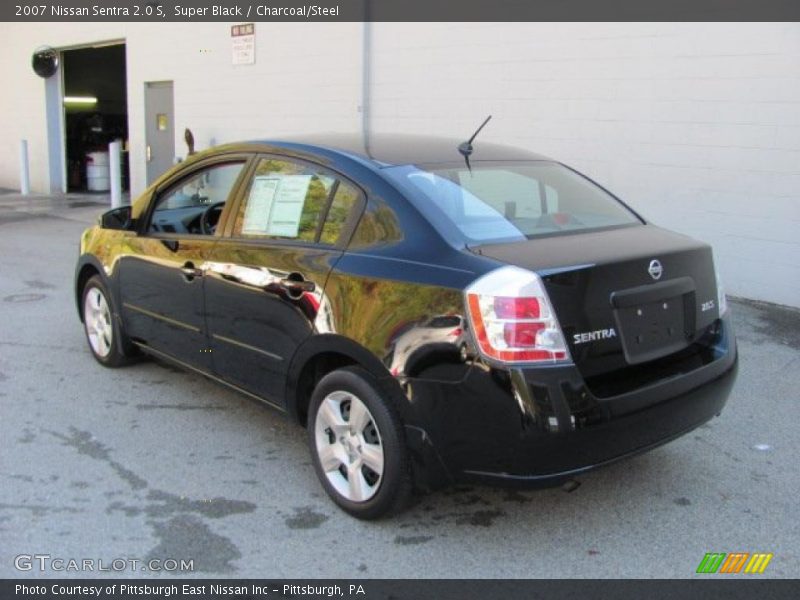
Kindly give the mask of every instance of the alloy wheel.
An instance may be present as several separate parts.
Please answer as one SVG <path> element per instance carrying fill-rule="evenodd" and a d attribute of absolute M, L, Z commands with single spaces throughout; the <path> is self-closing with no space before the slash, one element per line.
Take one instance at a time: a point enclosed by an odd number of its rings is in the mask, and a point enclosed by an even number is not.
<path fill-rule="evenodd" d="M 384 471 L 384 450 L 377 424 L 365 403 L 353 394 L 345 391 L 336 391 L 327 395 L 321 403 L 316 415 L 315 426 L 315 444 L 319 462 L 326 477 L 338 494 L 352 502 L 365 502 L 371 499 L 379 490 Z"/>
<path fill-rule="evenodd" d="M 93 287 L 85 294 L 84 305 L 84 322 L 89 342 L 94 353 L 101 358 L 107 357 L 112 350 L 113 336 L 113 327 L 109 305 L 103 292 L 97 287 Z"/>

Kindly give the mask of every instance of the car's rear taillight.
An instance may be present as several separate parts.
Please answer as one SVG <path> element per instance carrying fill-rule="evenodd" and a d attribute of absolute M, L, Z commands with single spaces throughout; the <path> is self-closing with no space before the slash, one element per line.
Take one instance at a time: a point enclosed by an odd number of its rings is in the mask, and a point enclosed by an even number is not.
<path fill-rule="evenodd" d="M 569 356 L 561 330 L 542 282 L 538 274 L 516 267 L 508 266 L 499 268 L 476 280 L 466 289 L 466 304 L 475 340 L 479 350 L 486 358 L 507 363 L 550 363 L 569 360 Z"/>

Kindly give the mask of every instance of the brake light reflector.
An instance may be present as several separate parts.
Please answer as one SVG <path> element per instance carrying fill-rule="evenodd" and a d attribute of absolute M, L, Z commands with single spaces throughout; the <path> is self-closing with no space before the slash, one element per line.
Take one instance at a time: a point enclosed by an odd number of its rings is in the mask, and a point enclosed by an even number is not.
<path fill-rule="evenodd" d="M 567 348 L 559 325 L 540 277 L 535 273 L 516 267 L 508 266 L 496 269 L 472 283 L 466 290 L 467 309 L 478 348 L 485 357 L 506 363 L 543 362 L 552 363 L 569 359 Z"/>
<path fill-rule="evenodd" d="M 527 347 L 536 345 L 536 336 L 539 331 L 544 329 L 545 325 L 540 322 L 506 322 L 504 325 L 504 337 L 506 344 L 510 347 Z"/>

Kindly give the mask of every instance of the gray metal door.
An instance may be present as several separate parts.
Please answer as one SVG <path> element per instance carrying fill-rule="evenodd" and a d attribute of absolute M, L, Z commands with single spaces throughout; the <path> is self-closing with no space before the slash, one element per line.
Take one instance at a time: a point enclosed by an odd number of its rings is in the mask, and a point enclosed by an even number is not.
<path fill-rule="evenodd" d="M 174 164 L 175 151 L 173 81 L 163 82 L 145 82 L 145 99 L 147 184 L 150 184 Z"/>

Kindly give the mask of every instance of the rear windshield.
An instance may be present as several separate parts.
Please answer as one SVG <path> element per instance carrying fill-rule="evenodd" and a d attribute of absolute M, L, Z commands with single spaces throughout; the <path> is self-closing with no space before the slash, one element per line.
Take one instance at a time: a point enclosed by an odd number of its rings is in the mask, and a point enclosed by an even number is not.
<path fill-rule="evenodd" d="M 417 206 L 449 238 L 455 237 L 469 245 L 512 241 L 642 223 L 637 216 L 615 198 L 581 175 L 560 164 L 547 161 L 531 161 L 513 164 L 492 162 L 474 163 L 470 171 L 465 164 L 418 166 L 409 165 L 386 168 L 384 172 Z"/>

